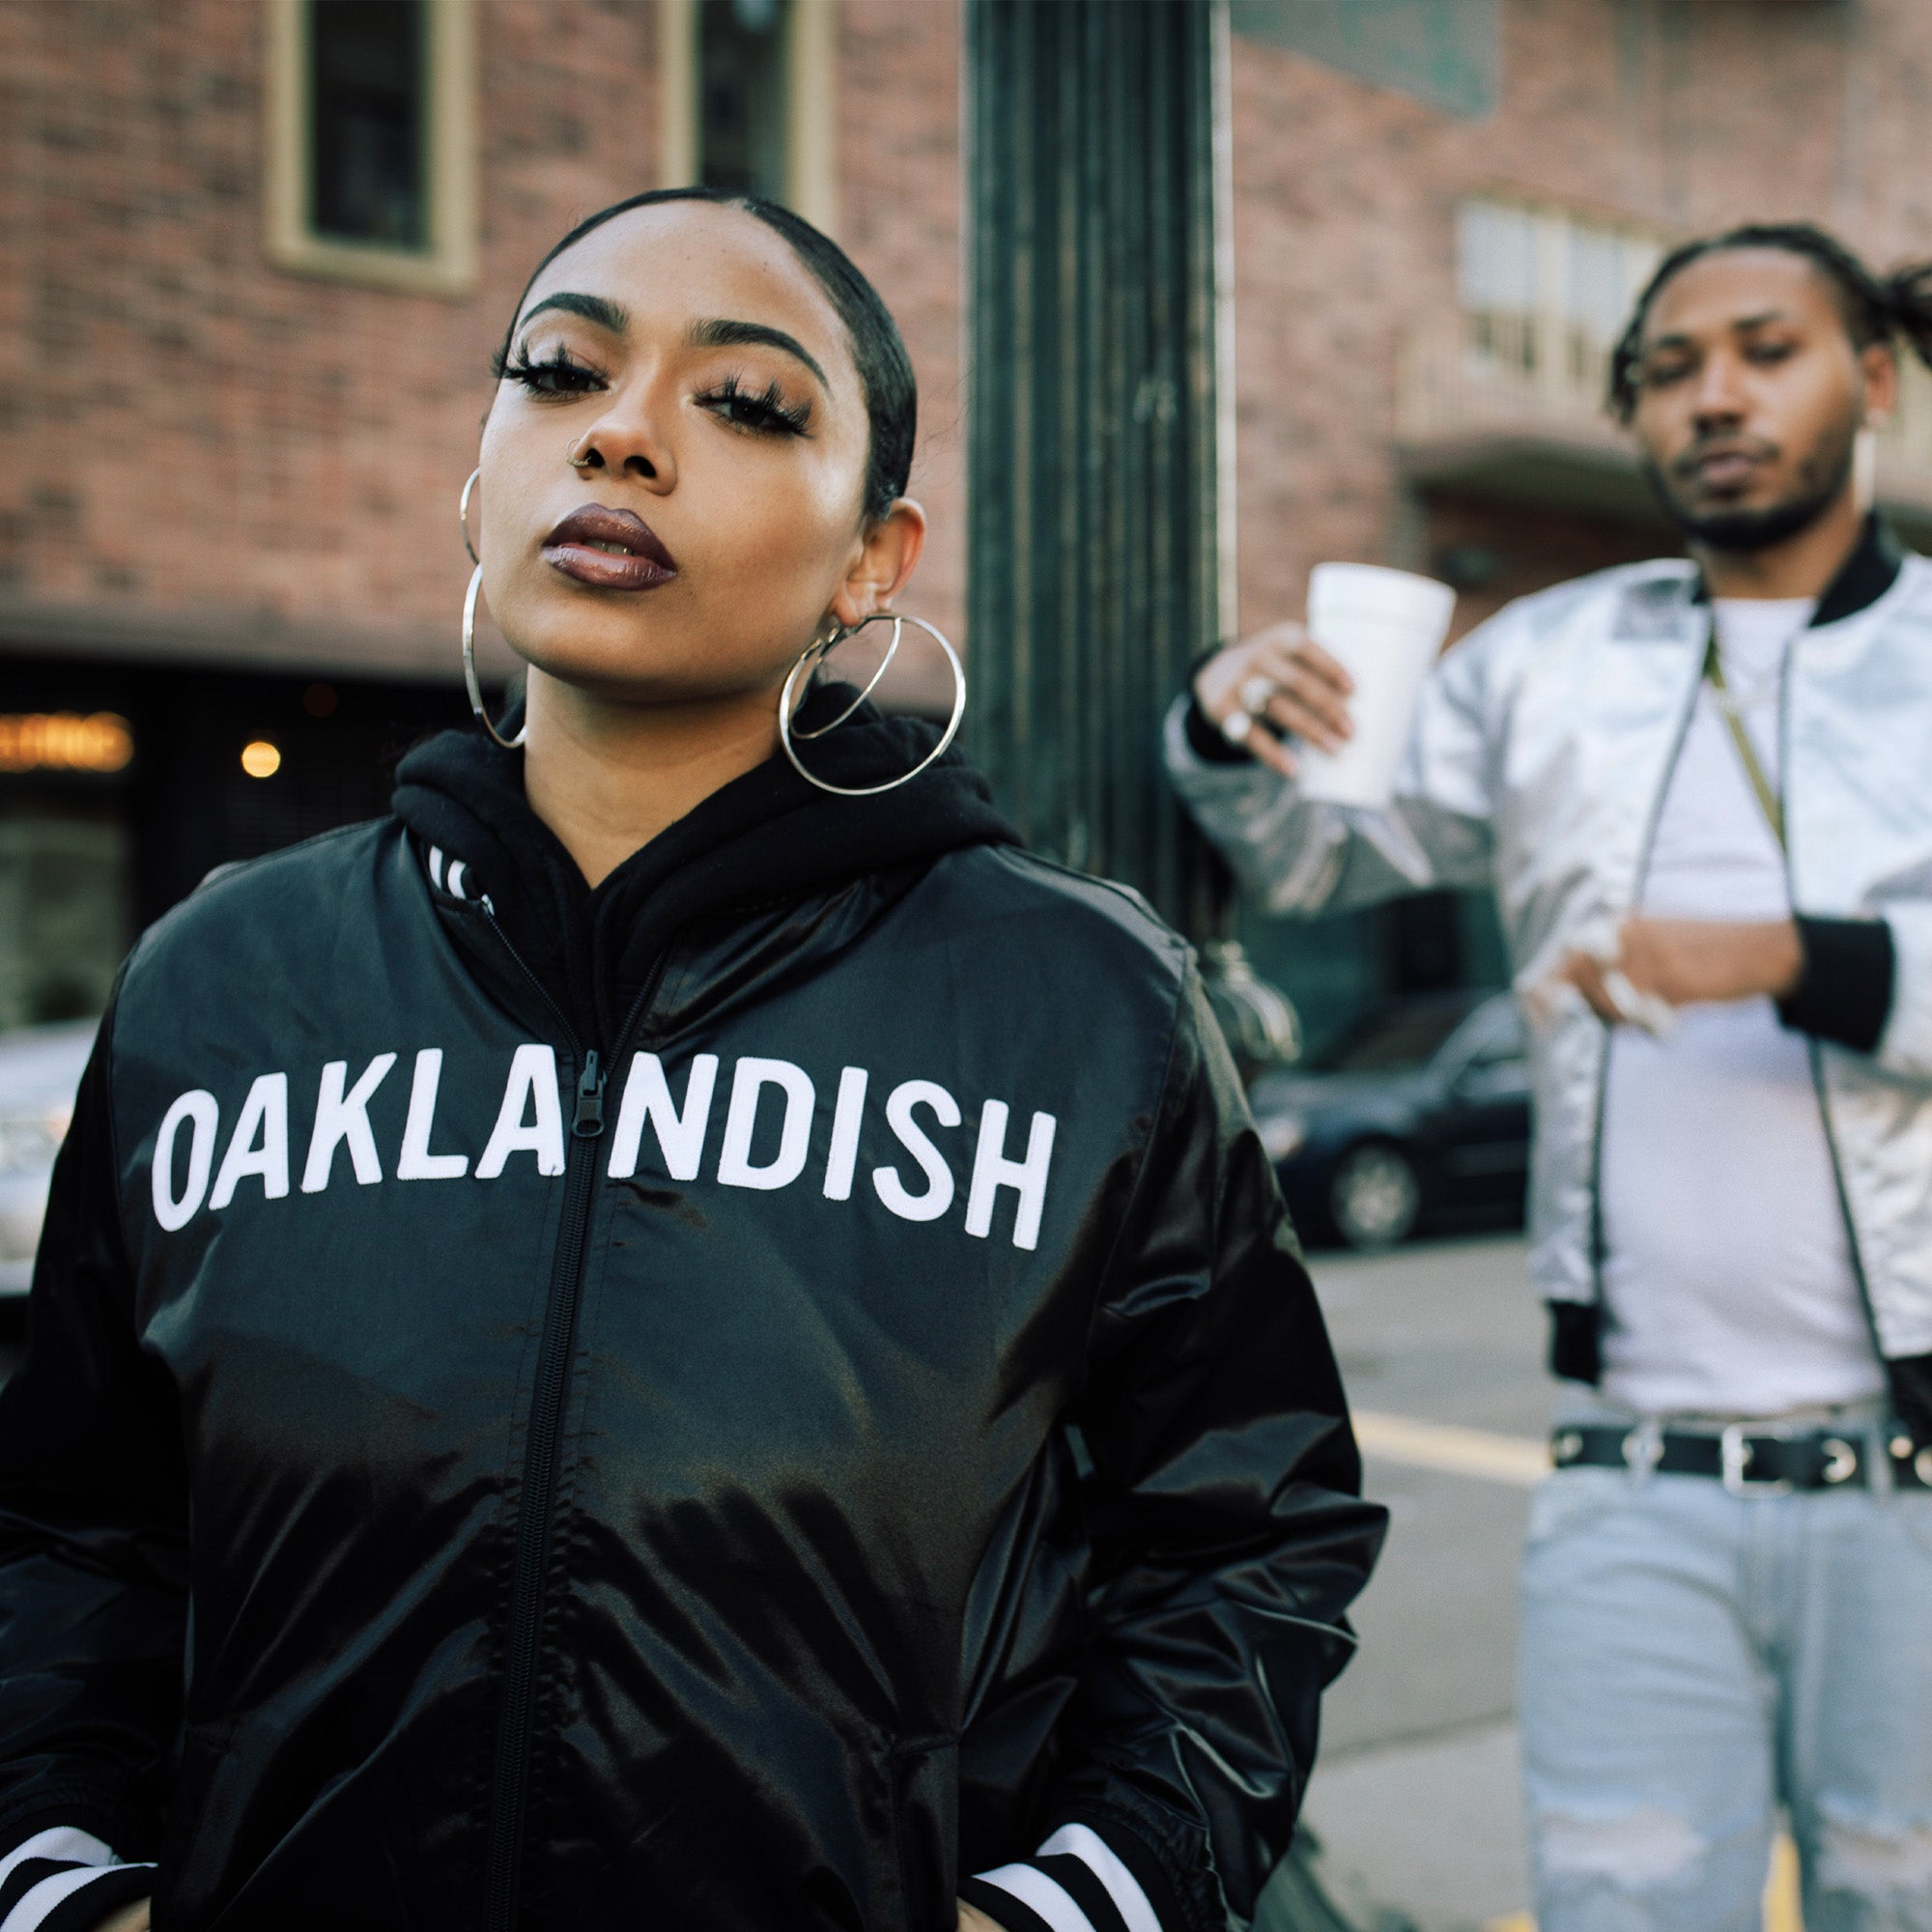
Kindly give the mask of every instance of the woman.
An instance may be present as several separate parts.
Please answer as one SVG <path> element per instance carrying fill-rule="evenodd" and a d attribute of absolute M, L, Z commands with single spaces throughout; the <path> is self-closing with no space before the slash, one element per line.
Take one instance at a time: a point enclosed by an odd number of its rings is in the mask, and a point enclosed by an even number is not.
<path fill-rule="evenodd" d="M 1126 894 L 1028 858 L 931 726 L 813 698 L 788 753 L 776 723 L 822 641 L 888 608 L 918 563 L 924 518 L 905 496 L 915 401 L 904 347 L 876 295 L 829 241 L 770 204 L 696 190 L 640 196 L 587 220 L 552 252 L 519 304 L 484 433 L 471 526 L 486 600 L 529 670 L 521 742 L 451 732 L 404 761 L 394 815 L 219 874 L 146 936 L 121 978 L 58 1169 L 34 1292 L 30 1350 L 0 1420 L 0 1925 L 167 1927 L 940 1928 L 1220 1932 L 1284 1846 L 1380 1519 L 1367 1506 L 1319 1312 L 1184 948 Z"/>

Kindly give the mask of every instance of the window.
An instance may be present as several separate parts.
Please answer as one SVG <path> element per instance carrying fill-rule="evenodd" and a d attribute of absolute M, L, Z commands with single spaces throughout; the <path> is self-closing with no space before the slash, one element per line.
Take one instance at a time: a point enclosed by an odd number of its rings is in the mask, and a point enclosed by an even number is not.
<path fill-rule="evenodd" d="M 474 275 L 473 0 L 269 0 L 268 243 L 272 260 L 294 270 L 430 293 L 462 294 Z"/>
<path fill-rule="evenodd" d="M 835 0 L 659 0 L 663 87 L 659 176 L 666 185 L 696 183 L 754 192 L 781 201 L 830 232 L 836 219 L 833 128 Z"/>
<path fill-rule="evenodd" d="M 307 8 L 309 101 L 309 225 L 316 235 L 421 252 L 427 241 L 425 109 L 425 0 L 312 0 Z"/>
<path fill-rule="evenodd" d="M 785 122 L 782 66 L 783 0 L 700 0 L 698 46 L 698 178 L 706 185 L 749 190 L 781 202 L 784 199 Z"/>
<path fill-rule="evenodd" d="M 1604 392 L 1609 354 L 1640 289 L 1664 250 L 1662 239 L 1644 230 L 1577 213 L 1488 198 L 1468 201 L 1459 209 L 1457 243 L 1459 297 L 1467 354 L 1491 370 L 1595 408 Z"/>

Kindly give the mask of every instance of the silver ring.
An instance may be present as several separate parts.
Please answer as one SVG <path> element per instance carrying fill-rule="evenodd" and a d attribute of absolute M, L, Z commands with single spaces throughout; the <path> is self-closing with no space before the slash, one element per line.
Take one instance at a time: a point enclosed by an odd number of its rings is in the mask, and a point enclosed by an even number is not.
<path fill-rule="evenodd" d="M 1239 688 L 1238 701 L 1242 710 L 1251 716 L 1261 716 L 1280 688 L 1276 681 L 1264 674 L 1255 673 L 1244 679 Z"/>
<path fill-rule="evenodd" d="M 1246 710 L 1237 710 L 1222 721 L 1219 727 L 1225 741 L 1237 748 L 1243 748 L 1255 728 L 1255 717 Z"/>

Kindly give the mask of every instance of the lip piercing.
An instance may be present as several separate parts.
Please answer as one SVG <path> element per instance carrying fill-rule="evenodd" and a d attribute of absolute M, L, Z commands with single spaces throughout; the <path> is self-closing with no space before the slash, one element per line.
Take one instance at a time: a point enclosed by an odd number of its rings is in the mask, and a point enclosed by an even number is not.
<path fill-rule="evenodd" d="M 580 457 L 576 453 L 580 443 L 587 440 L 587 435 L 573 440 L 567 445 L 565 459 L 566 463 L 581 473 L 586 473 L 593 466 L 591 457 L 597 455 L 593 450 L 589 456 Z"/>

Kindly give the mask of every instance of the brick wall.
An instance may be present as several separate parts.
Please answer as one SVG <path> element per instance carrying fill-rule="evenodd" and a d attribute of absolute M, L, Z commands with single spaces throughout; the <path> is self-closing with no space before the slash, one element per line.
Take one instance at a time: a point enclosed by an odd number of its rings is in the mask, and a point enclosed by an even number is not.
<path fill-rule="evenodd" d="M 491 390 L 487 367 L 521 285 L 542 251 L 582 213 L 653 184 L 657 156 L 656 14 L 648 0 L 480 0 L 481 256 L 475 293 L 456 301 L 298 276 L 269 265 L 263 244 L 263 9 L 252 0 L 61 0 L 59 5 L 0 5 L 0 606 L 85 613 L 78 634 L 110 642 L 117 616 L 173 627 L 190 656 L 203 637 L 257 639 L 263 655 L 454 671 L 458 610 L 467 572 L 453 515 Z M 842 23 L 846 239 L 901 317 L 922 380 L 926 429 L 917 473 L 937 527 L 917 608 L 956 626 L 963 544 L 958 469 L 956 15 L 952 6 L 850 0 Z"/>
<path fill-rule="evenodd" d="M 236 634 L 286 658 L 329 636 L 399 669 L 450 667 L 464 566 L 451 517 L 488 391 L 486 364 L 526 269 L 573 217 L 652 180 L 656 156 L 655 12 L 648 0 L 480 0 L 483 252 L 476 293 L 455 302 L 302 278 L 270 267 L 262 243 L 262 14 L 251 0 L 64 0 L 0 9 L 0 608 L 84 612 L 87 637 L 127 617 L 178 619 L 181 638 Z M 1504 0 L 1501 105 L 1486 119 L 1461 119 L 1244 37 L 1235 43 L 1241 605 L 1248 625 L 1298 607 L 1308 565 L 1327 555 L 1422 563 L 1483 514 L 1512 587 L 1655 540 L 1411 497 L 1393 459 L 1396 344 L 1403 329 L 1451 301 L 1454 205 L 1470 190 L 1510 189 L 1688 231 L 1753 213 L 1828 219 L 1882 259 L 1932 249 L 1932 185 L 1918 160 L 1923 101 L 1932 96 L 1932 10 L 1919 1 Z M 955 633 L 962 619 L 964 553 L 959 303 L 959 13 L 952 0 L 841 0 L 838 48 L 839 232 L 900 317 L 922 380 L 923 431 L 914 484 L 933 515 L 933 542 L 909 605 Z"/>
<path fill-rule="evenodd" d="M 839 46 L 839 240 L 881 293 L 901 327 L 919 378 L 921 431 L 911 487 L 932 520 L 927 553 L 902 605 L 958 639 L 964 628 L 965 526 L 963 389 L 961 358 L 960 14 L 952 0 L 842 0 Z"/>
<path fill-rule="evenodd" d="M 1234 48 L 1242 623 L 1249 627 L 1299 610 L 1308 567 L 1326 556 L 1428 567 L 1442 545 L 1479 542 L 1504 557 L 1505 571 L 1466 602 L 1465 619 L 1514 592 L 1659 547 L 1658 530 L 1464 502 L 1410 500 L 1394 459 L 1397 345 L 1403 331 L 1454 302 L 1453 209 L 1464 194 L 1497 190 L 1600 211 L 1675 233 L 1696 233 L 1745 218 L 1811 217 L 1833 226 L 1880 262 L 1932 254 L 1932 182 L 1918 156 L 1932 79 L 1932 11 L 1919 0 L 1504 0 L 1501 104 L 1483 120 L 1462 120 L 1247 38 Z"/>

